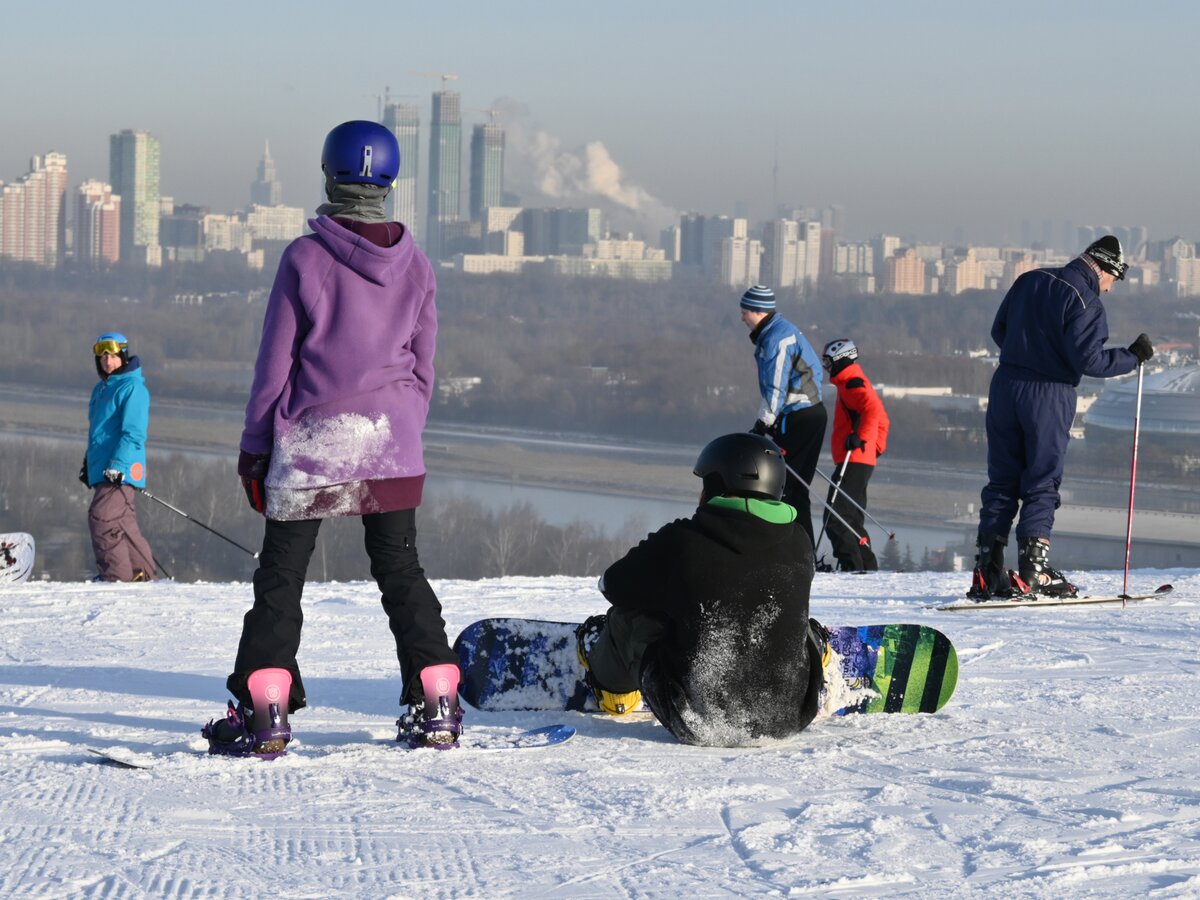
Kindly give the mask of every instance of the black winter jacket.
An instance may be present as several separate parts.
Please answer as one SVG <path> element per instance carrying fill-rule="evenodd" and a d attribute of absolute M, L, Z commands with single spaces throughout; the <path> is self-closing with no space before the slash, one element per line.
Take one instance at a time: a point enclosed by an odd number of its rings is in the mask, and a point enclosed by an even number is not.
<path fill-rule="evenodd" d="M 660 721 L 682 742 L 712 746 L 743 746 L 794 736 L 814 719 L 822 678 L 819 660 L 810 672 L 808 630 L 809 590 L 814 571 L 813 547 L 798 520 L 786 524 L 770 523 L 749 512 L 705 504 L 690 519 L 675 520 L 649 536 L 603 574 L 604 594 L 614 606 L 655 616 L 668 625 L 663 637 L 649 647 L 642 661 L 641 682 L 645 699 Z"/>

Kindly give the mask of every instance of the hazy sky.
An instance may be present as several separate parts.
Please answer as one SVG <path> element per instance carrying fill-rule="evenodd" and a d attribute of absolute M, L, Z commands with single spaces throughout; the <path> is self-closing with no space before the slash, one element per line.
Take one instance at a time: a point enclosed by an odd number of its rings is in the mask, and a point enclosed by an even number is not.
<path fill-rule="evenodd" d="M 1147 224 L 1153 238 L 1179 234 L 1200 240 L 1195 165 L 1200 143 L 1200 84 L 1195 47 L 1200 5 L 1183 2 L 867 2 L 626 2 L 429 2 L 149 3 L 113 1 L 6 4 L 0 19 L 0 83 L 4 84 L 0 180 L 17 179 L 34 153 L 67 152 L 72 182 L 108 175 L 108 135 L 124 128 L 149 129 L 162 140 L 162 193 L 225 212 L 245 205 L 263 144 L 269 138 L 287 204 L 312 208 L 319 199 L 319 153 L 325 131 L 346 118 L 375 118 L 380 93 L 418 105 L 424 130 L 437 80 L 414 72 L 457 73 L 467 132 L 495 106 L 509 129 L 508 185 L 530 204 L 591 205 L 588 192 L 600 191 L 658 226 L 682 210 L 731 214 L 741 202 L 753 217 L 766 216 L 775 204 L 845 207 L 850 235 L 863 238 L 883 230 L 920 238 L 1017 239 L 1023 221 L 1078 224 Z M 422 133 L 422 168 L 429 153 Z"/>

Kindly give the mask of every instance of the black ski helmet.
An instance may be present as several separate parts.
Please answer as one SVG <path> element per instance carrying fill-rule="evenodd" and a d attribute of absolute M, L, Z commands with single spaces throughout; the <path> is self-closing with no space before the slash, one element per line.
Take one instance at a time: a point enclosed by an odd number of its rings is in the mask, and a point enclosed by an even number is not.
<path fill-rule="evenodd" d="M 1122 280 L 1128 267 L 1124 259 L 1123 250 L 1118 238 L 1112 235 L 1105 235 L 1090 244 L 1084 252 L 1101 270 L 1112 275 L 1118 280 Z"/>
<path fill-rule="evenodd" d="M 716 438 L 703 448 L 692 472 L 703 480 L 705 496 L 713 497 L 727 494 L 775 500 L 781 499 L 786 479 L 786 468 L 778 446 L 765 436 L 749 433 L 733 433 Z"/>

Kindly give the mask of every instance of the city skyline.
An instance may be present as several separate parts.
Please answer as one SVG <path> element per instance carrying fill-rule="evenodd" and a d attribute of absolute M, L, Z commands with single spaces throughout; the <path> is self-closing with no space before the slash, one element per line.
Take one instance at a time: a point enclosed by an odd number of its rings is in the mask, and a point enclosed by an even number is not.
<path fill-rule="evenodd" d="M 196 9 L 129 4 L 120 13 L 69 1 L 56 13 L 29 6 L 8 12 L 0 62 L 9 84 L 29 84 L 28 72 L 38 72 L 37 97 L 11 104 L 0 140 L 0 177 L 15 178 L 35 153 L 65 152 L 79 180 L 105 177 L 108 135 L 126 129 L 150 131 L 162 141 L 162 192 L 213 209 L 239 208 L 265 141 L 269 141 L 287 203 L 311 209 L 320 200 L 319 149 L 325 132 L 340 120 L 378 117 L 382 92 L 417 106 L 426 124 L 438 73 L 455 73 L 465 109 L 496 109 L 507 134 L 507 185 L 529 205 L 585 206 L 600 196 L 650 222 L 668 222 L 684 211 L 768 216 L 774 206 L 845 206 L 850 237 L 897 231 L 924 239 L 1018 240 L 1024 222 L 1142 223 L 1156 235 L 1194 233 L 1194 188 L 1183 180 L 1198 133 L 1187 43 L 1200 11 L 1154 1 L 1133 10 L 1115 3 L 1007 4 L 1001 10 L 927 1 L 896 8 L 819 9 L 785 2 L 760 2 L 736 13 L 714 3 L 637 5 L 617 0 L 600 11 L 518 5 L 502 9 L 474 1 L 397 16 L 391 31 L 347 63 L 318 5 L 300 1 L 283 20 L 268 10 L 219 2 Z M 464 112 L 463 133 L 489 116 Z"/>

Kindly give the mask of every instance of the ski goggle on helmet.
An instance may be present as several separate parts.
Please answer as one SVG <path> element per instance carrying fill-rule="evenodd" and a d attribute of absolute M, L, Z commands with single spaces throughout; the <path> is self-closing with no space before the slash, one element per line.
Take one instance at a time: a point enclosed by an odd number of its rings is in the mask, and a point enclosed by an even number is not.
<path fill-rule="evenodd" d="M 93 353 L 95 357 L 100 357 L 106 354 L 120 355 L 128 351 L 128 340 L 123 334 L 112 332 L 99 335 L 93 346 Z"/>

